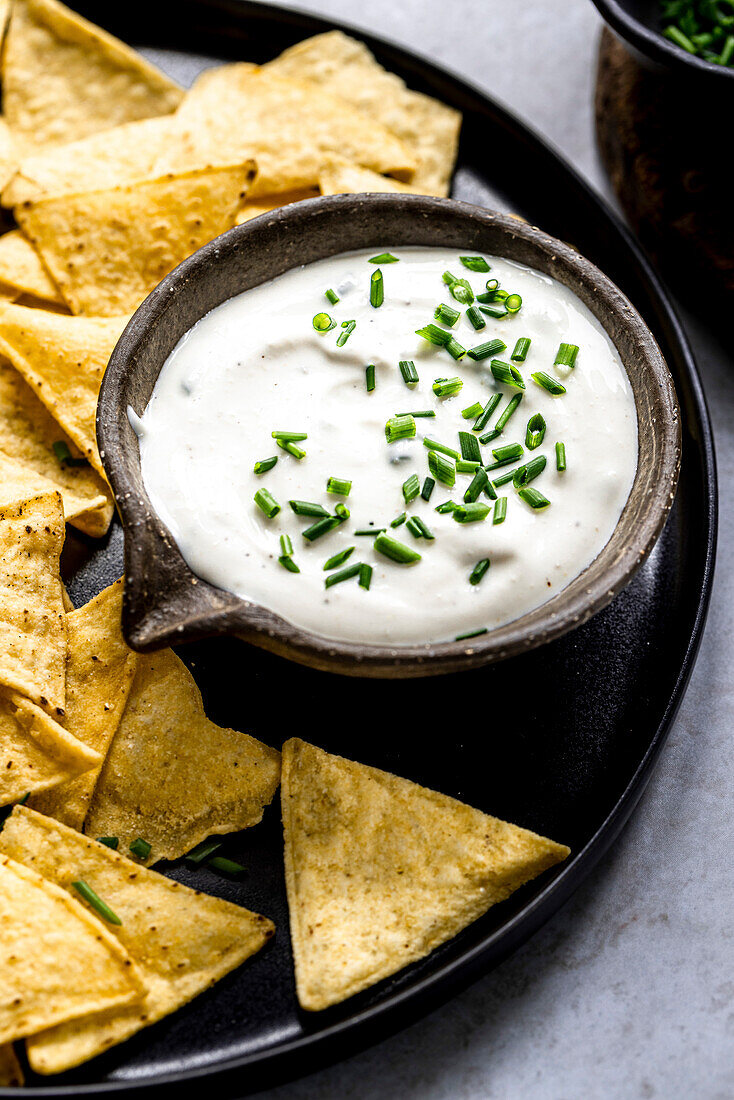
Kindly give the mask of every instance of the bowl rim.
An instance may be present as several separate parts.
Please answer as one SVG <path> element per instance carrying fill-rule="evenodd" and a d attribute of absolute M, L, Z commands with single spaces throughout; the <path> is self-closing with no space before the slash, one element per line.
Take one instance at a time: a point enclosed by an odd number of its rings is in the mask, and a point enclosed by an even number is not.
<path fill-rule="evenodd" d="M 713 77 L 731 81 L 734 77 L 734 66 L 719 65 L 690 53 L 666 39 L 661 31 L 654 30 L 641 20 L 630 14 L 626 7 L 617 0 L 592 0 L 596 7 L 604 19 L 627 43 L 656 64 L 677 73 L 695 74 L 698 78 Z"/>
<path fill-rule="evenodd" d="M 636 310 L 613 282 L 575 249 L 511 214 L 502 214 L 461 201 L 408 194 L 331 195 L 291 204 L 232 228 L 194 253 L 162 280 L 134 313 L 113 352 L 101 386 L 97 414 L 97 435 L 101 458 L 116 500 L 125 535 L 125 587 L 123 605 L 123 632 L 132 648 L 143 651 L 220 634 L 234 634 L 267 649 L 316 668 L 355 676 L 412 677 L 459 671 L 522 653 L 574 629 L 602 609 L 630 580 L 656 542 L 674 500 L 681 455 L 680 419 L 673 381 L 655 339 Z M 549 256 L 593 291 L 594 300 L 635 335 L 636 347 L 655 381 L 666 415 L 654 420 L 654 434 L 660 445 L 660 475 L 648 495 L 644 521 L 603 573 L 589 585 L 577 583 L 599 558 L 546 602 L 517 619 L 475 637 L 447 642 L 406 645 L 369 644 L 336 640 L 300 628 L 266 608 L 215 587 L 197 577 L 183 559 L 172 536 L 126 468 L 125 455 L 140 472 L 139 447 L 127 419 L 126 383 L 131 363 L 180 287 L 208 275 L 223 249 L 243 250 L 251 236 L 287 231 L 289 223 L 332 216 L 346 220 L 366 205 L 382 212 L 410 209 L 427 219 L 451 209 L 459 217 L 491 226 L 511 240 L 520 238 L 542 257 Z M 352 247 L 345 234 L 341 248 L 327 253 L 333 256 Z M 619 521 L 629 506 L 632 490 Z M 286 270 L 299 262 L 290 259 Z"/>

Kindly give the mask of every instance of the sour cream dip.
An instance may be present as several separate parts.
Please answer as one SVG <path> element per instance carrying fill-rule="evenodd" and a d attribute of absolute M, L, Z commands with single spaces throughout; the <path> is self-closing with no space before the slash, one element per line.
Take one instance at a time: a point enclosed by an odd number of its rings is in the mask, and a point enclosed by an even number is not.
<path fill-rule="evenodd" d="M 502 258 L 472 255 L 466 267 L 457 249 L 398 247 L 374 261 L 377 251 L 346 253 L 299 268 L 233 298 L 211 311 L 186 334 L 166 360 L 142 418 L 129 413 L 139 439 L 143 480 L 150 499 L 192 570 L 204 580 L 272 610 L 298 627 L 334 640 L 399 645 L 445 641 L 510 622 L 556 595 L 587 567 L 609 541 L 628 497 L 637 467 L 637 416 L 630 384 L 613 343 L 589 310 L 568 288 L 544 274 Z M 327 515 L 303 514 L 299 501 Z"/>

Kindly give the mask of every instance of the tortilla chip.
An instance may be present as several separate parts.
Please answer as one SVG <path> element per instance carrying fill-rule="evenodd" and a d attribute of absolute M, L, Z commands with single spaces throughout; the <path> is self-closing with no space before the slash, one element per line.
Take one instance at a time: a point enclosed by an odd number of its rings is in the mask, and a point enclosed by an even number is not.
<path fill-rule="evenodd" d="M 236 217 L 236 224 L 241 224 L 261 215 L 302 200 L 314 198 L 320 196 L 317 188 L 305 188 L 273 195 L 265 195 L 260 198 L 246 201 Z"/>
<path fill-rule="evenodd" d="M 195 250 L 232 226 L 254 173 L 254 165 L 249 162 L 239 167 L 204 169 L 102 191 L 60 197 L 22 205 L 15 210 L 17 220 L 32 241 L 74 313 L 105 316 L 132 312 L 166 274 Z"/>
<path fill-rule="evenodd" d="M 49 493 L 23 502 L 0 508 L 0 685 L 20 692 L 55 717 L 63 716 L 65 699 L 66 625 L 59 568 L 59 559 L 64 540 L 64 521 L 61 497 L 59 493 Z"/>
<path fill-rule="evenodd" d="M 139 972 L 116 937 L 65 890 L 42 877 L 37 870 L 0 854 L 0 923 L 3 931 L 0 961 L 0 1045 L 79 1017 L 139 1001 L 145 991 Z"/>
<path fill-rule="evenodd" d="M 109 488 L 91 467 L 72 466 L 60 462 L 53 450 L 53 444 L 59 442 L 67 445 L 73 458 L 82 457 L 75 445 L 62 430 L 19 373 L 0 356 L 0 505 L 19 499 L 18 492 L 22 484 L 27 487 L 24 498 L 54 489 L 62 494 L 66 520 L 92 537 L 100 537 L 107 531 L 113 512 L 113 502 Z"/>
<path fill-rule="evenodd" d="M 5 1088 L 20 1087 L 24 1084 L 24 1076 L 20 1065 L 14 1051 L 12 1044 L 0 1045 L 0 1086 Z"/>
<path fill-rule="evenodd" d="M 319 187 L 321 195 L 367 193 L 411 193 L 415 194 L 426 193 L 413 186 L 379 174 L 339 158 L 334 158 L 325 162 L 319 173 Z"/>
<path fill-rule="evenodd" d="M 315 84 L 282 79 L 270 72 L 236 64 L 210 70 L 198 79 L 175 115 L 182 139 L 176 148 L 165 149 L 156 166 L 161 171 L 182 171 L 191 165 L 232 163 L 237 157 L 254 157 L 258 170 L 249 198 L 316 186 L 319 168 L 328 155 L 337 153 L 377 171 L 411 178 L 416 162 L 408 148 L 382 125 L 332 96 L 324 93 Z"/>
<path fill-rule="evenodd" d="M 417 166 L 411 182 L 422 194 L 447 196 L 457 153 L 461 118 L 460 112 L 426 95 L 410 90 L 398 76 L 383 69 L 363 43 L 335 30 L 305 40 L 295 45 L 265 66 L 266 70 L 291 79 L 315 82 L 328 95 L 339 101 L 346 101 L 366 116 L 380 123 L 404 142 L 416 159 Z M 353 157 L 343 148 L 335 151 L 362 164 L 366 162 Z"/>
<path fill-rule="evenodd" d="M 103 757 L 63 728 L 38 707 L 15 692 L 0 693 L 0 806 L 6 806 L 19 800 L 29 793 L 41 792 L 63 783 L 67 783 L 89 769 L 101 767 Z"/>
<path fill-rule="evenodd" d="M 139 657 L 136 676 L 127 706 L 104 764 L 84 828 L 90 836 L 118 836 L 123 850 L 140 835 L 152 846 L 151 860 L 176 859 L 208 836 L 247 828 L 258 823 L 278 788 L 280 777 L 280 753 L 246 734 L 218 727 L 205 717 L 201 694 L 188 669 L 169 648 L 157 653 Z"/>
<path fill-rule="evenodd" d="M 136 864 L 103 845 L 25 807 L 16 807 L 0 833 L 0 851 L 20 862 L 28 863 L 61 887 L 80 877 L 91 885 L 123 922 L 113 929 L 142 972 L 149 993 L 142 1006 L 99 1014 L 70 1026 L 64 1025 L 34 1037 L 27 1046 L 31 1067 L 40 1074 L 60 1072 L 89 1059 L 181 1007 L 259 950 L 272 935 L 275 928 L 268 919 L 221 899 L 204 895 Z"/>
<path fill-rule="evenodd" d="M 104 473 L 96 442 L 96 408 L 100 385 L 110 356 L 128 320 L 129 316 L 102 318 L 84 318 L 60 315 L 47 311 L 10 304 L 0 307 L 0 350 L 23 376 L 52 415 L 100 475 Z"/>
<path fill-rule="evenodd" d="M 43 265 L 39 255 L 21 231 L 14 230 L 0 236 L 0 285 L 4 291 L 16 292 L 29 295 L 36 300 L 64 305 L 64 300 Z"/>
<path fill-rule="evenodd" d="M 5 119 L 0 116 L 0 189 L 4 188 L 17 171 L 19 160 L 19 154 Z"/>
<path fill-rule="evenodd" d="M 119 723 L 129 695 L 135 673 L 137 656 L 126 644 L 121 634 L 122 583 L 120 579 L 82 607 L 67 614 L 68 644 L 65 729 L 97 755 L 95 765 L 80 775 L 32 799 L 33 808 L 81 831 L 104 759 Z M 101 831 L 96 835 L 117 835 Z"/>
<path fill-rule="evenodd" d="M 568 855 L 569 849 L 402 778 L 332 755 L 293 737 L 283 745 L 282 805 L 285 840 L 286 879 L 298 998 L 304 1010 L 318 1011 L 350 997 L 433 951 L 519 887 Z"/>
<path fill-rule="evenodd" d="M 51 143 L 63 143 L 129 121 L 167 114 L 175 109 L 183 97 L 183 90 L 138 53 L 54 0 L 15 0 L 5 43 L 3 74 L 3 100 L 6 119 L 16 139 L 29 149 Z"/>

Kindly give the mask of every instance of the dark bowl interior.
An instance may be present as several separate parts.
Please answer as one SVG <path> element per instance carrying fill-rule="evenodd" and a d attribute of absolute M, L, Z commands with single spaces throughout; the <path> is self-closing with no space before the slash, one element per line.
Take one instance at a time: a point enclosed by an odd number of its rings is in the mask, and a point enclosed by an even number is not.
<path fill-rule="evenodd" d="M 660 350 L 641 318 L 614 284 L 574 249 L 517 219 L 451 200 L 387 194 L 331 197 L 297 203 L 239 226 L 204 247 L 163 280 L 135 313 L 112 355 L 99 398 L 97 425 L 100 450 L 125 528 L 126 585 L 122 627 L 131 646 L 142 651 L 216 634 L 235 634 L 262 647 L 317 668 L 361 676 L 415 676 L 456 671 L 526 651 L 579 625 L 600 609 L 630 580 L 659 535 L 674 497 L 680 461 L 680 426 L 674 387 Z M 505 256 L 545 272 L 569 286 L 600 321 L 615 344 L 630 379 L 637 408 L 639 446 L 638 469 L 629 498 L 613 537 L 590 566 L 553 599 L 513 622 L 470 641 L 394 647 L 337 642 L 300 630 L 270 611 L 199 580 L 186 565 L 168 531 L 153 510 L 143 487 L 137 438 L 129 424 L 126 408 L 142 414 L 164 361 L 183 334 L 207 312 L 231 296 L 297 266 L 351 249 L 409 245 L 443 245 Z"/>

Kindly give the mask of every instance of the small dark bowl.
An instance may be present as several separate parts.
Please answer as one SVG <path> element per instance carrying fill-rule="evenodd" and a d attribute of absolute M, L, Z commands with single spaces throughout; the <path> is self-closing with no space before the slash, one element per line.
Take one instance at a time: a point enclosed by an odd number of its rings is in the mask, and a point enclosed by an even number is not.
<path fill-rule="evenodd" d="M 662 32 L 663 28 L 661 5 L 658 0 L 592 0 L 604 19 L 632 50 L 637 59 L 647 67 L 668 73 L 700 89 L 708 88 L 711 93 L 723 92 L 729 95 L 734 94 L 734 67 L 718 65 L 688 52 L 665 37 Z"/>
<path fill-rule="evenodd" d="M 143 651 L 212 635 L 231 634 L 307 665 L 351 675 L 378 677 L 412 677 L 466 669 L 529 650 L 574 628 L 605 606 L 630 579 L 658 538 L 674 498 L 680 459 L 680 424 L 673 383 L 656 342 L 638 314 L 614 284 L 577 251 L 520 220 L 455 201 L 408 195 L 333 196 L 300 202 L 236 227 L 198 251 L 161 282 L 135 313 L 113 353 L 101 388 L 97 420 L 99 447 L 124 525 L 126 582 L 122 626 L 131 647 Z M 396 247 L 402 245 L 439 245 L 507 257 L 545 272 L 567 285 L 589 307 L 614 341 L 631 381 L 638 414 L 639 462 L 631 493 L 611 540 L 586 570 L 548 602 L 511 623 L 470 641 L 406 646 L 364 645 L 332 640 L 301 630 L 276 614 L 198 579 L 185 563 L 169 532 L 153 510 L 142 483 L 138 442 L 125 413 L 129 404 L 140 415 L 148 402 L 163 363 L 180 338 L 207 312 L 232 296 L 298 266 L 352 249 Z"/>

